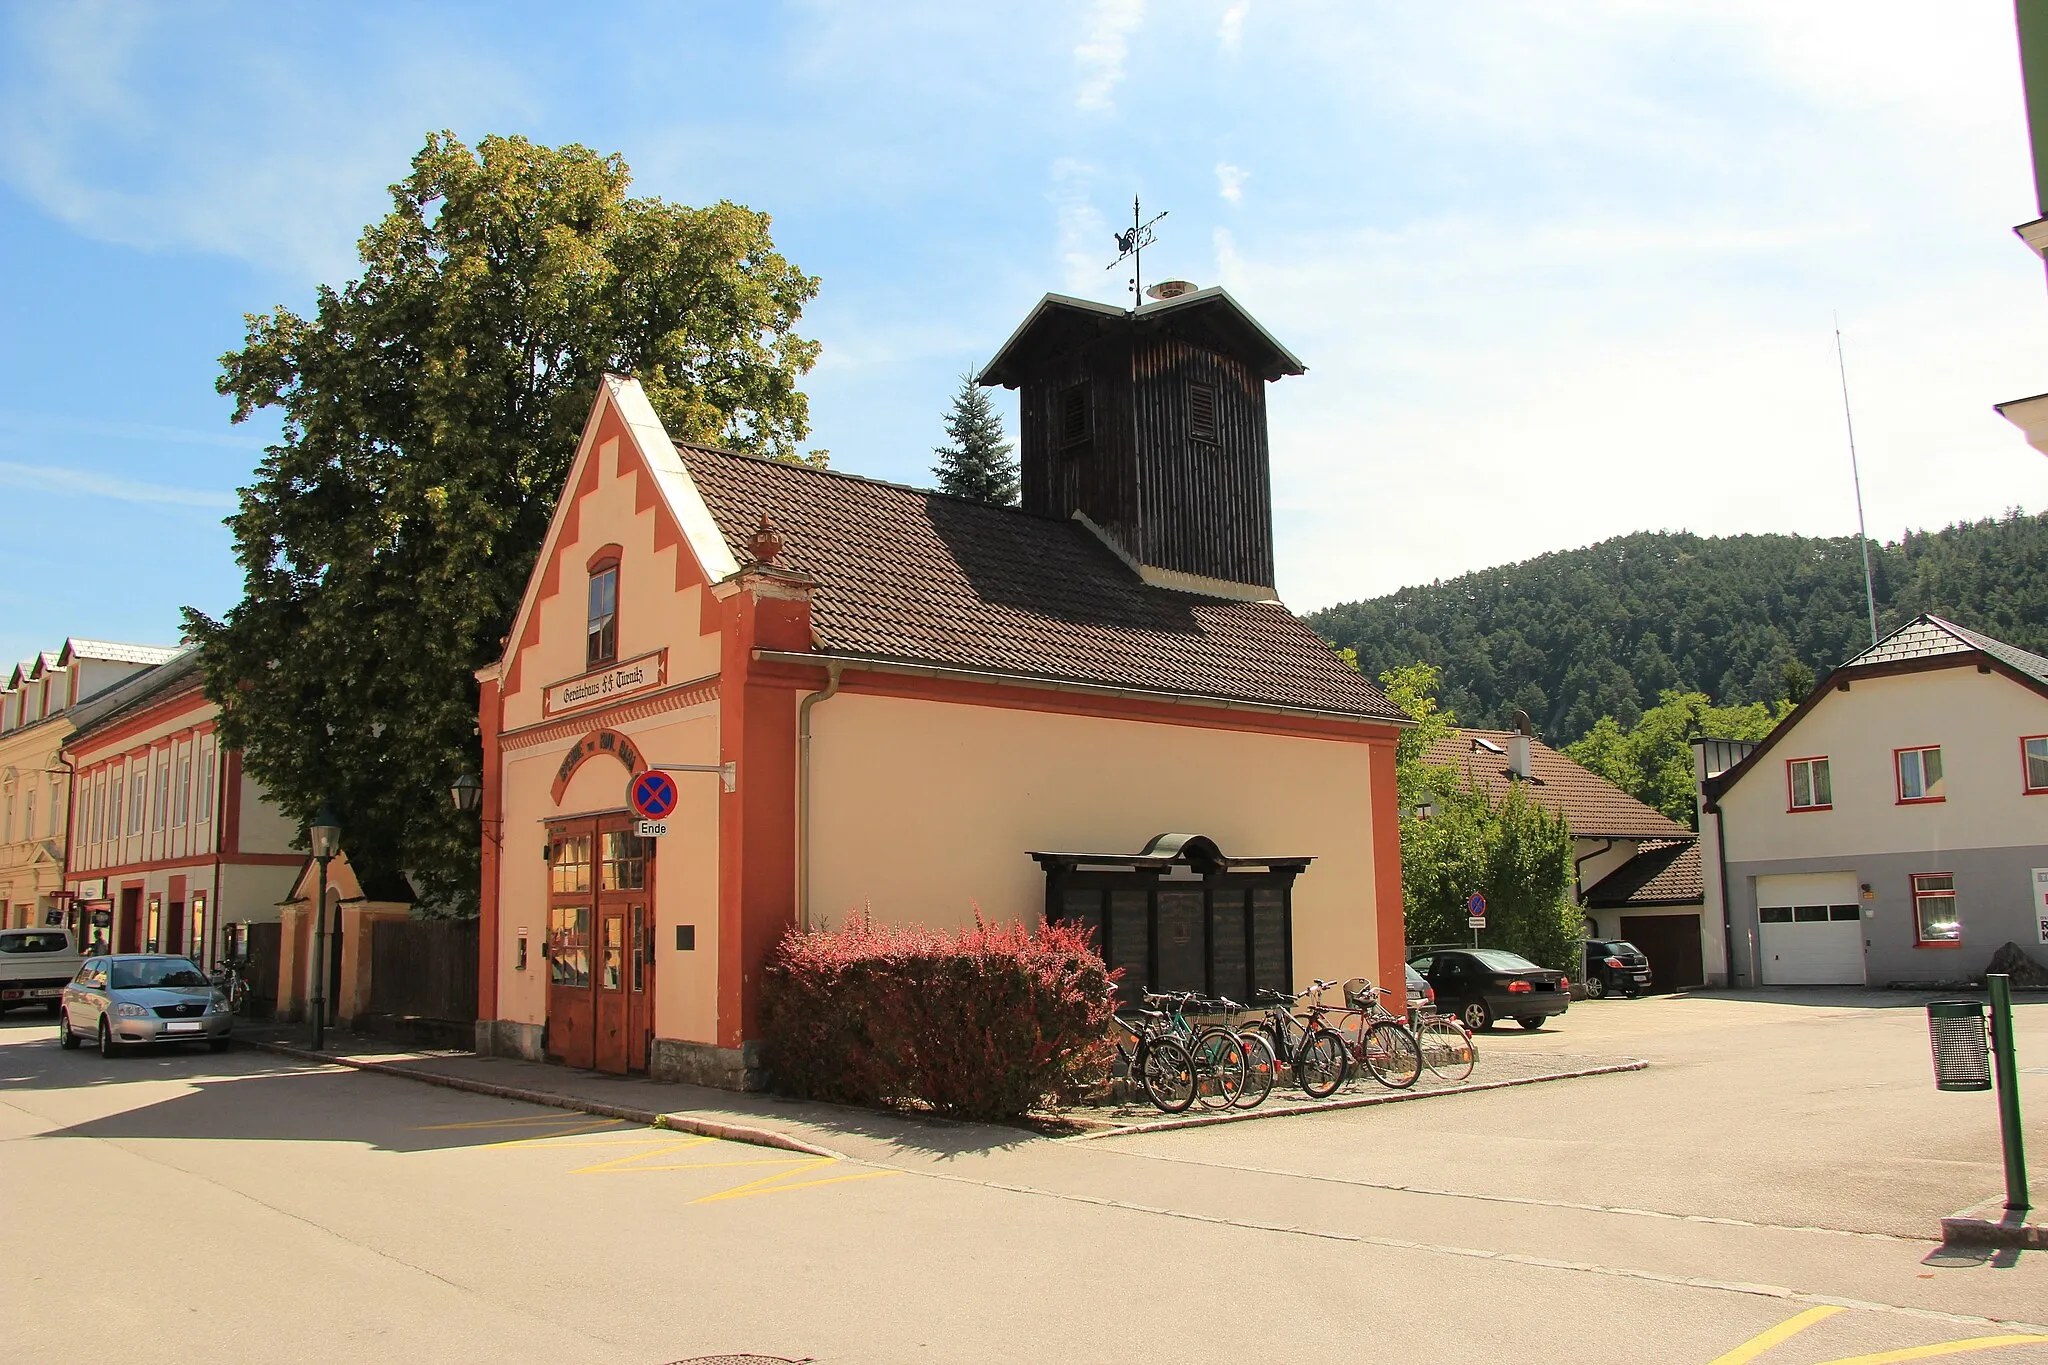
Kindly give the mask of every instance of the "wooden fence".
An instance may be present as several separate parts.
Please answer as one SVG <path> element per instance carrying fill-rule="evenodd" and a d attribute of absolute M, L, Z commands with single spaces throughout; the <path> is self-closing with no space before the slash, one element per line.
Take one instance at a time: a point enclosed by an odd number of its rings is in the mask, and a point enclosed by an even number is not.
<path fill-rule="evenodd" d="M 471 1026 L 477 1017 L 478 985 L 479 921 L 473 920 L 416 920 L 375 922 L 371 927 L 370 1015 L 385 1018 Z"/>

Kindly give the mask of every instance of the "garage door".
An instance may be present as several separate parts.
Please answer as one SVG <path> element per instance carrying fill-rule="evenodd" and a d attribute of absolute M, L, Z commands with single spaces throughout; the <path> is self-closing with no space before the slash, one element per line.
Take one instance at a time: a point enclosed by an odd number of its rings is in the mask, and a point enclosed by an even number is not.
<path fill-rule="evenodd" d="M 1758 941 L 1763 985 L 1861 985 L 1865 983 L 1864 946 L 1858 883 L 1854 873 L 1758 877 Z"/>
<path fill-rule="evenodd" d="M 1654 991 L 1686 989 L 1702 985 L 1701 915 L 1684 914 L 1621 916 L 1619 922 L 1621 937 L 1637 945 L 1651 963 Z"/>

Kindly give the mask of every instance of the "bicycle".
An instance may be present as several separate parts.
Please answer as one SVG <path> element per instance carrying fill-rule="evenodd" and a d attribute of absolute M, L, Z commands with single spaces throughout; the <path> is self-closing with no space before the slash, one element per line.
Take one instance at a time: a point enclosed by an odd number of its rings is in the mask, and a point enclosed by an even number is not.
<path fill-rule="evenodd" d="M 1254 1000 L 1265 1012 L 1252 1026 L 1263 1033 L 1279 1065 L 1291 1067 L 1297 1084 L 1313 1099 L 1327 1098 L 1341 1087 L 1349 1073 L 1349 1052 L 1341 1036 L 1324 1022 L 1325 1008 L 1312 999 L 1304 1018 L 1297 1018 L 1289 1008 L 1332 984 L 1319 980 L 1308 990 L 1291 994 L 1270 987 L 1255 991 Z"/>
<path fill-rule="evenodd" d="M 234 959 L 227 959 L 222 961 L 212 974 L 212 985 L 225 997 L 230 1013 L 239 1014 L 247 996 L 247 982 L 242 973 L 240 963 Z"/>
<path fill-rule="evenodd" d="M 1206 999 L 1191 991 L 1162 993 L 1144 992 L 1143 1001 L 1163 1010 L 1174 1036 L 1187 1048 L 1194 1062 L 1197 1099 L 1205 1108 L 1221 1109 L 1237 1106 L 1246 1093 L 1251 1059 L 1236 1031 L 1222 1024 L 1197 1025 L 1188 1015 L 1207 1016 L 1226 1013 L 1221 1002 Z"/>
<path fill-rule="evenodd" d="M 1156 1108 L 1165 1113 L 1184 1113 L 1194 1102 L 1197 1088 L 1194 1060 L 1186 1047 L 1170 1034 L 1166 1015 L 1158 1010 L 1135 1010 L 1143 1025 L 1133 1023 L 1122 1011 L 1113 1012 L 1111 1019 L 1131 1036 L 1131 1046 L 1119 1039 L 1111 1075 L 1136 1084 Z"/>
<path fill-rule="evenodd" d="M 1423 1063 L 1432 1073 L 1445 1080 L 1461 1082 L 1470 1076 L 1476 1062 L 1476 1045 L 1471 1032 L 1459 1017 L 1426 1007 L 1420 1011 L 1413 1027 Z"/>
<path fill-rule="evenodd" d="M 1346 1042 L 1351 1056 L 1378 1082 L 1394 1090 L 1414 1087 L 1424 1064 L 1418 1039 L 1403 1020 L 1381 1004 L 1381 997 L 1393 994 L 1361 977 L 1344 982 L 1343 991 L 1346 1009 L 1337 1029 Z"/>

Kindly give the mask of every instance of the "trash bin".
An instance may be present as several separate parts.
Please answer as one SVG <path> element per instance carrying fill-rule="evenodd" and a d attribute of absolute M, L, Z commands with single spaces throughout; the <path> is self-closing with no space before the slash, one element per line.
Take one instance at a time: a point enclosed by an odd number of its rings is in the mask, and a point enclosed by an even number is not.
<path fill-rule="evenodd" d="M 1944 1091 L 1979 1091 L 1992 1089 L 1988 1042 L 1983 1005 L 1977 1001 L 1945 1000 L 1930 1003 L 1926 1006 L 1937 1088 Z"/>

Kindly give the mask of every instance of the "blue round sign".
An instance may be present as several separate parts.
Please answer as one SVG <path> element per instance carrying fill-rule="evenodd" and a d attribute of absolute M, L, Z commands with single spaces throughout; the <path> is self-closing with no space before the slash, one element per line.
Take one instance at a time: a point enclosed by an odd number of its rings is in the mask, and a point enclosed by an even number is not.
<path fill-rule="evenodd" d="M 1486 901 L 1483 894 L 1474 892 L 1468 899 L 1467 904 L 1468 915 L 1475 917 L 1483 917 L 1486 912 Z"/>
<path fill-rule="evenodd" d="M 679 797 L 676 781 L 667 772 L 651 770 L 641 774 L 632 781 L 629 793 L 629 803 L 633 811 L 644 820 L 662 820 L 675 809 Z"/>

